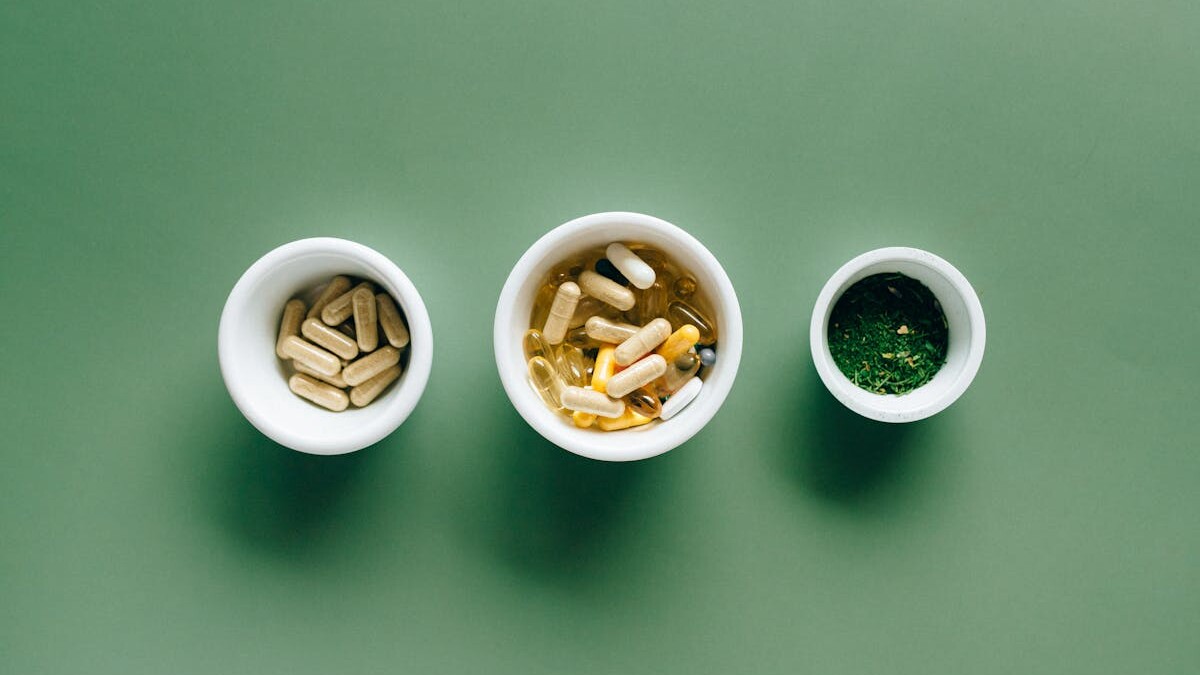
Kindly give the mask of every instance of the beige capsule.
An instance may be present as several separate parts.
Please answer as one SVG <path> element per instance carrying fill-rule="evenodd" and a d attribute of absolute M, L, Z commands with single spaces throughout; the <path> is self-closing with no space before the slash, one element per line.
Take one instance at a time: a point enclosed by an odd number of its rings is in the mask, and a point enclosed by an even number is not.
<path fill-rule="evenodd" d="M 653 354 L 614 374 L 608 381 L 606 387 L 607 395 L 616 398 L 622 398 L 631 392 L 652 382 L 666 373 L 668 365 L 663 357 L 657 354 Z"/>
<path fill-rule="evenodd" d="M 317 318 L 321 317 L 323 309 L 334 299 L 345 293 L 350 287 L 350 280 L 348 277 L 339 275 L 332 278 L 315 301 L 313 305 L 307 312 L 306 318 Z"/>
<path fill-rule="evenodd" d="M 358 289 L 352 297 L 352 305 L 356 338 L 358 346 L 364 352 L 374 351 L 378 346 L 378 318 L 375 295 L 370 289 Z"/>
<path fill-rule="evenodd" d="M 379 323 L 389 344 L 399 349 L 407 346 L 410 340 L 410 335 L 402 315 L 390 295 L 380 292 L 376 297 Z"/>
<path fill-rule="evenodd" d="M 622 311 L 626 311 L 634 307 L 635 297 L 631 290 L 605 277 L 590 270 L 585 270 L 580 275 L 578 285 L 586 295 L 596 298 Z"/>
<path fill-rule="evenodd" d="M 397 364 L 400 358 L 400 351 L 388 345 L 349 364 L 342 371 L 342 378 L 351 386 L 358 386 L 380 372 Z"/>
<path fill-rule="evenodd" d="M 543 336 L 552 345 L 556 345 L 562 342 L 568 329 L 571 318 L 582 294 L 580 287 L 575 282 L 567 281 L 558 287 L 554 300 L 542 331 Z"/>
<path fill-rule="evenodd" d="M 372 289 L 370 282 L 363 282 L 332 300 L 323 308 L 320 317 L 327 325 L 336 326 L 344 322 L 353 315 L 353 299 L 354 293 L 361 289 Z"/>
<path fill-rule="evenodd" d="M 670 322 L 662 318 L 657 318 L 642 327 L 633 335 L 617 346 L 614 354 L 616 363 L 622 366 L 626 366 L 634 362 L 660 345 L 670 336 L 672 331 Z"/>
<path fill-rule="evenodd" d="M 297 373 L 290 377 L 288 383 L 292 392 L 316 404 L 335 412 L 341 412 L 348 406 L 349 398 L 345 392 L 335 387 L 315 379 L 305 374 Z"/>
<path fill-rule="evenodd" d="M 283 353 L 285 357 L 304 364 L 322 374 L 331 376 L 337 374 L 341 369 L 341 363 L 337 356 L 297 336 L 290 336 L 283 341 Z"/>
<path fill-rule="evenodd" d="M 401 367 L 397 365 L 388 368 L 377 374 L 350 390 L 349 395 L 350 400 L 355 406 L 364 407 L 374 400 L 401 376 Z"/>
<path fill-rule="evenodd" d="M 298 299 L 294 299 L 286 303 L 281 320 L 276 346 L 276 353 L 279 358 L 288 358 L 283 353 L 282 348 L 285 338 L 296 335 L 300 332 L 300 328 L 305 316 L 305 305 L 303 301 Z"/>
<path fill-rule="evenodd" d="M 355 341 L 338 330 L 328 327 L 318 319 L 313 318 L 305 320 L 301 327 L 302 335 L 313 343 L 335 354 L 342 359 L 350 360 L 356 358 L 359 352 L 358 346 Z"/>
<path fill-rule="evenodd" d="M 617 344 L 622 343 L 638 332 L 639 328 L 630 324 L 612 321 L 602 316 L 593 316 L 586 321 L 585 326 L 586 334 L 599 342 Z"/>
<path fill-rule="evenodd" d="M 613 418 L 620 417 L 626 408 L 624 402 L 610 398 L 603 393 L 576 386 L 569 386 L 563 389 L 561 396 L 561 402 L 563 407 L 573 411 L 577 411 L 594 414 L 600 417 Z"/>
<path fill-rule="evenodd" d="M 319 372 L 299 361 L 292 360 L 292 366 L 296 372 L 307 375 L 341 389 L 345 389 L 349 386 L 342 377 L 340 372 L 333 375 L 326 375 Z"/>

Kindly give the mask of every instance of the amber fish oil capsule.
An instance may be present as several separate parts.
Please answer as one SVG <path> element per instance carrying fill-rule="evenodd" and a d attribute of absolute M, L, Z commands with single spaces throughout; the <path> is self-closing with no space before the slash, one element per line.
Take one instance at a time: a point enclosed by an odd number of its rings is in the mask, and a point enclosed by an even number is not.
<path fill-rule="evenodd" d="M 325 288 L 314 302 L 313 306 L 309 309 L 305 318 L 317 318 L 321 317 L 323 309 L 334 299 L 342 295 L 350 289 L 350 280 L 345 276 L 338 275 L 332 278 Z"/>
<path fill-rule="evenodd" d="M 288 337 L 298 335 L 305 316 L 305 306 L 303 300 L 294 299 L 286 303 L 280 325 L 276 346 L 276 353 L 279 358 L 287 359 L 282 350 L 284 340 Z"/>
<path fill-rule="evenodd" d="M 622 311 L 626 311 L 634 307 L 635 301 L 633 291 L 599 274 L 589 270 L 584 270 L 580 275 L 578 285 L 584 294 L 602 301 Z"/>
<path fill-rule="evenodd" d="M 625 404 L 621 401 L 615 400 L 600 392 L 575 386 L 568 386 L 562 391 L 561 400 L 562 406 L 570 410 L 594 414 L 600 417 L 613 418 L 621 416 L 625 409 Z"/>
<path fill-rule="evenodd" d="M 716 324 L 702 312 L 694 306 L 682 301 L 674 301 L 667 307 L 667 315 L 671 322 L 672 326 L 679 327 L 688 324 L 695 325 L 700 334 L 699 343 L 707 345 L 717 341 Z"/>
<path fill-rule="evenodd" d="M 398 363 L 401 353 L 395 348 L 388 345 L 377 350 L 347 365 L 342 371 L 342 378 L 351 386 L 358 386 L 375 375 Z"/>
<path fill-rule="evenodd" d="M 658 318 L 645 325 L 636 333 L 620 344 L 615 351 L 615 360 L 618 365 L 626 366 L 632 363 L 662 344 L 671 334 L 671 325 L 666 319 Z"/>
<path fill-rule="evenodd" d="M 297 336 L 289 336 L 283 342 L 283 352 L 285 357 L 300 362 L 325 375 L 331 376 L 337 374 L 341 369 L 341 363 L 337 356 Z"/>
<path fill-rule="evenodd" d="M 303 374 L 297 373 L 290 377 L 288 383 L 291 391 L 301 397 L 334 412 L 340 412 L 346 409 L 349 403 L 349 399 L 346 393 L 342 390 Z"/>
<path fill-rule="evenodd" d="M 607 381 L 607 394 L 614 398 L 621 398 L 633 391 L 650 383 L 663 375 L 667 372 L 668 364 L 659 354 L 652 354 L 614 375 Z"/>
<path fill-rule="evenodd" d="M 379 323 L 389 344 L 399 349 L 406 347 L 411 339 L 403 318 L 391 296 L 386 293 L 378 293 L 376 297 L 377 308 Z"/>
<path fill-rule="evenodd" d="M 547 341 L 552 345 L 556 345 L 562 342 L 569 327 L 570 322 L 582 294 L 580 286 L 568 280 L 559 286 L 542 332 Z"/>
<path fill-rule="evenodd" d="M 314 318 L 304 320 L 301 329 L 303 336 L 313 343 L 335 354 L 342 359 L 352 360 L 358 356 L 359 350 L 356 342 L 338 330 L 328 327 L 321 320 Z"/>

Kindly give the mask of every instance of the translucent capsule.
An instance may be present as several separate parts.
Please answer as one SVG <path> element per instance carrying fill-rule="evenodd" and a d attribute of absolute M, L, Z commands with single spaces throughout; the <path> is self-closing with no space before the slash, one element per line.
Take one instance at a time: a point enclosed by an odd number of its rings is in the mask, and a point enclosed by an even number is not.
<path fill-rule="evenodd" d="M 352 305 L 356 338 L 359 348 L 365 352 L 374 351 L 378 345 L 378 316 L 375 295 L 370 289 L 362 288 L 355 291 L 352 297 Z"/>
<path fill-rule="evenodd" d="M 607 259 L 636 287 L 640 289 L 649 288 L 654 282 L 656 278 L 655 270 L 635 253 L 623 244 L 615 242 L 609 245 L 606 250 Z"/>
<path fill-rule="evenodd" d="M 549 274 L 549 282 L 551 286 L 555 288 L 565 282 L 577 279 L 585 268 L 587 262 L 584 257 L 580 256 L 561 263 L 552 268 Z"/>
<path fill-rule="evenodd" d="M 570 386 L 584 387 L 587 383 L 586 366 L 582 350 L 567 344 L 563 344 L 557 348 L 555 364 L 564 383 Z"/>
<path fill-rule="evenodd" d="M 693 353 L 679 357 L 676 361 L 654 385 L 656 392 L 661 396 L 668 396 L 679 390 L 688 380 L 693 378 L 699 370 L 701 364 L 697 355 Z M 683 367 L 685 361 L 691 365 Z"/>
<path fill-rule="evenodd" d="M 337 356 L 297 336 L 290 336 L 284 339 L 282 347 L 284 357 L 303 363 L 319 373 L 331 376 L 337 374 L 341 369 L 341 363 Z"/>
<path fill-rule="evenodd" d="M 313 343 L 335 354 L 342 359 L 353 359 L 358 356 L 359 350 L 356 342 L 338 330 L 328 327 L 320 319 L 312 318 L 304 321 L 301 327 L 302 335 Z"/>
<path fill-rule="evenodd" d="M 604 431 L 613 431 L 630 428 L 646 424 L 652 421 L 652 418 L 643 416 L 629 408 L 626 408 L 624 413 L 620 417 L 613 419 L 601 418 L 597 420 L 597 426 Z"/>
<path fill-rule="evenodd" d="M 593 316 L 587 320 L 584 326 L 586 333 L 597 341 L 617 344 L 622 343 L 638 332 L 638 327 L 630 324 L 612 321 L 602 316 Z"/>
<path fill-rule="evenodd" d="M 351 317 L 353 313 L 353 301 L 354 293 L 362 289 L 372 290 L 372 285 L 368 282 L 362 282 L 355 287 L 330 301 L 321 311 L 320 317 L 323 322 L 330 326 L 339 325 Z"/>
<path fill-rule="evenodd" d="M 711 366 L 715 364 L 717 357 L 715 350 L 709 347 L 701 348 L 698 353 L 701 363 L 706 366 Z"/>
<path fill-rule="evenodd" d="M 631 290 L 590 270 L 584 270 L 580 276 L 579 281 L 579 288 L 587 295 L 598 299 L 622 311 L 630 310 L 635 305 L 635 296 Z"/>
<path fill-rule="evenodd" d="M 627 394 L 654 381 L 668 372 L 668 365 L 662 357 L 655 353 L 640 360 L 614 375 L 608 380 L 606 388 L 608 395 L 617 398 L 622 398 Z"/>
<path fill-rule="evenodd" d="M 607 383 L 614 374 L 616 365 L 615 360 L 615 346 L 611 345 L 602 345 L 598 351 L 596 358 L 591 381 L 592 389 L 602 393 L 606 392 L 607 387 Z"/>
<path fill-rule="evenodd" d="M 696 351 L 693 350 L 685 354 L 680 354 L 678 358 L 675 359 L 675 367 L 681 370 L 690 370 L 696 366 L 696 362 L 700 360 L 700 357 L 696 355 Z"/>
<path fill-rule="evenodd" d="M 652 419 L 660 416 L 662 409 L 662 404 L 657 396 L 647 388 L 643 387 L 636 390 L 626 395 L 623 400 L 627 408 L 641 415 Z"/>
<path fill-rule="evenodd" d="M 622 401 L 611 398 L 603 393 L 576 386 L 568 386 L 562 390 L 561 401 L 563 407 L 573 411 L 580 411 L 593 414 L 605 418 L 617 418 L 625 411 L 625 405 Z"/>
<path fill-rule="evenodd" d="M 691 324 L 686 324 L 671 334 L 656 351 L 669 362 L 673 362 L 678 358 L 693 349 L 699 338 L 699 330 Z"/>
<path fill-rule="evenodd" d="M 562 342 L 568 329 L 571 318 L 582 294 L 579 286 L 575 282 L 567 281 L 559 286 L 542 332 L 547 341 L 553 345 L 558 344 Z"/>
<path fill-rule="evenodd" d="M 397 365 L 383 370 L 350 390 L 349 395 L 350 401 L 359 407 L 364 407 L 374 400 L 394 382 L 401 376 L 401 368 Z"/>
<path fill-rule="evenodd" d="M 635 307 L 625 314 L 631 321 L 641 325 L 651 320 L 665 316 L 668 302 L 668 290 L 666 284 L 666 279 L 661 275 L 646 289 L 639 291 Z"/>
<path fill-rule="evenodd" d="M 547 407 L 556 410 L 562 407 L 562 391 L 564 386 L 562 380 L 558 375 L 558 370 L 551 363 L 541 356 L 536 356 L 529 360 L 529 385 Z"/>
<path fill-rule="evenodd" d="M 671 335 L 671 324 L 665 319 L 659 318 L 652 321 L 641 328 L 633 335 L 619 345 L 615 351 L 615 358 L 618 365 L 626 366 L 634 362 L 660 345 Z"/>
<path fill-rule="evenodd" d="M 557 291 L 557 285 L 546 284 L 541 287 L 535 296 L 531 311 L 531 320 L 530 325 L 537 327 L 541 327 L 545 325 L 547 319 Z"/>
<path fill-rule="evenodd" d="M 682 301 L 674 301 L 667 307 L 667 317 L 670 321 L 673 328 L 677 329 L 685 324 L 693 324 L 698 330 L 700 336 L 698 342 L 702 344 L 712 344 L 717 340 L 716 324 L 703 313 L 694 306 Z"/>
<path fill-rule="evenodd" d="M 340 412 L 346 409 L 349 403 L 349 399 L 346 393 L 342 390 L 301 373 L 291 375 L 288 381 L 289 389 L 297 395 L 334 412 Z"/>
<path fill-rule="evenodd" d="M 301 325 L 305 317 L 305 305 L 303 301 L 298 299 L 294 299 L 286 303 L 281 320 L 276 345 L 276 353 L 279 358 L 288 359 L 282 352 L 283 341 L 288 337 L 298 335 Z"/>
<path fill-rule="evenodd" d="M 410 340 L 410 336 L 402 315 L 391 296 L 385 293 L 378 293 L 376 297 L 379 323 L 389 344 L 399 349 L 407 346 Z"/>
<path fill-rule="evenodd" d="M 698 286 L 695 278 L 690 275 L 685 273 L 674 280 L 672 287 L 672 292 L 674 299 L 680 299 L 685 300 L 691 297 L 696 291 Z"/>
<path fill-rule="evenodd" d="M 538 356 L 548 359 L 553 358 L 553 348 L 538 329 L 532 328 L 525 333 L 523 340 L 523 344 L 524 354 L 527 361 Z"/>
<path fill-rule="evenodd" d="M 564 339 L 564 344 L 569 344 L 582 350 L 595 349 L 599 347 L 602 342 L 591 337 L 587 332 L 584 326 L 577 326 L 569 330 Z"/>
<path fill-rule="evenodd" d="M 314 378 L 341 389 L 345 389 L 349 386 L 344 380 L 339 372 L 333 375 L 325 375 L 309 367 L 300 361 L 292 360 L 292 366 L 296 372 L 308 375 Z"/>
<path fill-rule="evenodd" d="M 585 325 L 586 321 L 593 316 L 606 314 L 610 307 L 598 299 L 588 296 L 584 296 L 578 303 L 569 323 L 570 328 L 573 328 Z"/>
<path fill-rule="evenodd" d="M 700 378 L 691 377 L 676 393 L 670 396 L 662 406 L 661 411 L 661 417 L 664 421 L 672 418 L 696 398 L 702 388 L 703 382 Z"/>
<path fill-rule="evenodd" d="M 332 278 L 322 291 L 308 311 L 305 318 L 320 318 L 323 310 L 333 299 L 337 298 L 347 292 L 350 288 L 350 280 L 345 276 L 338 275 Z"/>
<path fill-rule="evenodd" d="M 574 411 L 572 414 L 572 420 L 576 427 L 583 428 L 589 428 L 597 421 L 598 416 L 594 414 L 581 411 Z"/>
<path fill-rule="evenodd" d="M 397 364 L 400 358 L 400 351 L 389 345 L 381 348 L 349 364 L 342 371 L 342 375 L 345 381 L 351 386 L 357 386 L 379 373 Z"/>

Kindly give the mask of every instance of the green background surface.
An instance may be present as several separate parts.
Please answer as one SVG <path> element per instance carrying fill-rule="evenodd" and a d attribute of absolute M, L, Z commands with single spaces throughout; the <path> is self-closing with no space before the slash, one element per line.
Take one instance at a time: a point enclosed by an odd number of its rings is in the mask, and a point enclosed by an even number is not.
<path fill-rule="evenodd" d="M 1200 544 L 1196 405 L 1200 214 L 1200 4 L 1181 2 L 943 2 L 618 3 L 274 2 L 11 2 L 0 5 L 0 299 L 4 308 L 0 434 L 0 671 L 7 673 L 315 673 L 352 672 L 629 673 L 1195 673 L 1200 666 Z M 690 230 L 720 258 L 741 294 L 747 339 L 740 376 L 723 410 L 694 441 L 652 461 L 617 466 L 577 458 L 544 442 L 513 412 L 496 378 L 490 336 L 495 299 L 511 266 L 534 238 L 571 217 L 615 208 L 652 213 Z M 224 298 L 246 266 L 273 246 L 310 235 L 338 235 L 373 246 L 398 262 L 422 291 L 434 323 L 437 358 L 425 397 L 408 423 L 377 446 L 337 459 L 302 456 L 265 440 L 236 411 L 216 368 L 216 326 Z M 933 419 L 903 427 L 873 425 L 841 409 L 821 387 L 808 355 L 808 313 L 822 283 L 844 260 L 879 245 L 918 245 L 948 258 L 976 285 L 989 321 L 989 346 L 977 380 L 961 401 Z"/>

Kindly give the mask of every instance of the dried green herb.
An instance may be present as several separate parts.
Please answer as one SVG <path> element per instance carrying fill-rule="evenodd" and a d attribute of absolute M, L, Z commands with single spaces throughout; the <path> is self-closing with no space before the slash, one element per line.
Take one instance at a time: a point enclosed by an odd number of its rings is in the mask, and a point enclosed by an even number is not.
<path fill-rule="evenodd" d="M 932 292 L 919 281 L 898 273 L 869 276 L 847 289 L 833 309 L 828 323 L 828 340 L 831 353 L 839 370 L 861 388 L 880 394 L 905 394 L 928 382 L 944 364 L 948 342 L 948 327 L 944 313 Z"/>

